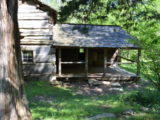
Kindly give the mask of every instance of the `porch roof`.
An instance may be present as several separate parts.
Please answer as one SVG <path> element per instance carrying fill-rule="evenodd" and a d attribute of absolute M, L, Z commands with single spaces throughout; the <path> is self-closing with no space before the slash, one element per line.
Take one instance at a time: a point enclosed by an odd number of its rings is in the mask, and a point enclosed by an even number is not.
<path fill-rule="evenodd" d="M 102 25 L 93 25 L 75 24 L 56 24 L 53 29 L 54 36 L 53 37 L 54 42 L 53 45 L 59 47 L 76 47 L 97 48 L 131 48 L 136 49 L 141 48 L 137 45 L 138 40 L 133 37 L 130 35 L 119 26 L 114 26 L 108 25 L 110 26 Z"/>

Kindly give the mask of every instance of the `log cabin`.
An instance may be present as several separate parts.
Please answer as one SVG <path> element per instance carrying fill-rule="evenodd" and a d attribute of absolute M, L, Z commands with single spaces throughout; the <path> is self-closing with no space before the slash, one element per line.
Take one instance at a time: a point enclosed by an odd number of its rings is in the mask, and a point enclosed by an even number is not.
<path fill-rule="evenodd" d="M 56 24 L 53 29 L 54 34 L 53 39 L 54 43 L 53 44 L 54 48 L 56 48 L 56 69 L 58 78 L 83 78 L 81 77 L 90 78 L 94 78 L 104 80 L 138 80 L 140 72 L 140 65 L 139 60 L 141 52 L 141 48 L 137 44 L 138 40 L 130 35 L 119 26 L 109 25 L 97 25 L 75 24 Z M 137 53 L 137 57 L 135 61 L 131 59 L 123 57 L 120 53 L 123 50 L 133 50 Z M 122 64 L 137 64 L 137 74 L 134 74 L 123 69 L 118 66 Z M 125 59 L 125 62 L 122 62 L 122 59 Z"/>
<path fill-rule="evenodd" d="M 138 80 L 140 72 L 140 65 L 139 60 L 141 52 L 141 48 L 133 43 L 138 40 L 130 35 L 119 26 L 105 25 L 95 25 L 73 24 L 56 24 L 56 19 L 57 15 L 55 10 L 49 6 L 38 0 L 23 0 L 19 2 L 19 7 L 18 14 L 21 42 L 22 59 L 23 67 L 23 72 L 25 77 L 38 77 L 38 79 L 46 80 L 54 78 L 62 79 L 63 78 L 93 78 L 105 80 Z M 137 50 L 137 60 L 135 61 L 124 57 L 120 54 L 123 49 L 128 50 Z M 137 74 L 131 73 L 119 67 L 120 64 L 133 64 L 134 62 L 137 66 Z M 122 63 L 121 59 L 124 59 L 130 62 Z"/>

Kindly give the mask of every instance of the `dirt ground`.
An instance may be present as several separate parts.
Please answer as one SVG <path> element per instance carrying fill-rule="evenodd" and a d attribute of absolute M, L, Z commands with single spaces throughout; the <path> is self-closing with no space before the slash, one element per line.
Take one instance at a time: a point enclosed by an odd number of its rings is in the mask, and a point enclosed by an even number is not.
<path fill-rule="evenodd" d="M 110 84 L 91 85 L 87 80 L 80 80 L 74 79 L 76 80 L 64 81 L 60 81 L 61 84 L 57 85 L 60 87 L 70 88 L 75 90 L 77 94 L 87 95 L 92 96 L 102 95 L 111 94 L 116 94 L 123 93 L 127 91 L 137 90 L 141 88 L 146 86 L 149 83 L 142 82 L 142 80 L 137 82 L 124 82 L 126 83 L 122 82 L 110 82 Z"/>

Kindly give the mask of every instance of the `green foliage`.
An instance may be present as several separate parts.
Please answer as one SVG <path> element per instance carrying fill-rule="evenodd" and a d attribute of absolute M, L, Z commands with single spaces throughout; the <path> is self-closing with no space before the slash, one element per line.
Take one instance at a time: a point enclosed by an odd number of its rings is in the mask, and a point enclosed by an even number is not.
<path fill-rule="evenodd" d="M 128 71 L 136 74 L 137 70 L 136 72 L 136 66 L 137 68 L 136 64 L 121 64 L 120 67 Z"/>
<path fill-rule="evenodd" d="M 133 20 L 137 19 L 138 14 L 137 13 L 136 11 L 139 4 L 143 4 L 142 0 L 133 0 L 129 1 L 119 0 L 75 0 L 77 1 L 72 0 L 70 1 L 65 1 L 66 3 L 66 5 L 61 7 L 60 16 L 60 21 L 65 22 L 63 21 L 68 21 L 72 22 L 72 19 L 75 18 L 77 19 L 77 22 L 82 23 L 103 24 L 115 24 L 128 27 L 133 24 Z"/>
<path fill-rule="evenodd" d="M 160 29 L 160 25 L 155 18 L 153 19 L 147 19 L 146 21 L 146 17 L 140 19 L 142 19 L 142 22 L 137 23 L 136 28 L 136 30 L 133 30 L 132 33 L 133 35 L 138 37 L 139 40 L 141 40 L 141 43 L 143 47 L 141 63 L 142 69 L 142 71 L 145 75 L 148 80 L 152 81 L 153 85 L 158 89 L 160 90 L 160 40 L 159 42 L 160 37 L 159 33 Z M 148 16 L 151 15 L 149 11 L 148 15 L 149 14 Z"/>
<path fill-rule="evenodd" d="M 160 93 L 156 91 L 152 92 L 154 91 L 146 90 L 141 90 L 139 91 L 133 92 L 132 94 L 128 95 L 125 99 L 125 101 L 127 101 L 131 103 L 132 103 L 134 102 L 146 107 L 150 107 L 149 108 L 153 107 L 157 105 L 159 106 L 160 104 L 160 100 L 159 102 L 160 98 Z"/>

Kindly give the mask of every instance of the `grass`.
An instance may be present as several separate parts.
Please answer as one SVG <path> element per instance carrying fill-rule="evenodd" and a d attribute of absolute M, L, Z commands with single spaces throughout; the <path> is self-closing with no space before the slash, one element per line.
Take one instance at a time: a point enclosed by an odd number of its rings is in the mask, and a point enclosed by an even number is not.
<path fill-rule="evenodd" d="M 137 72 L 137 65 L 135 64 L 121 64 L 120 67 L 128 71 L 136 74 Z M 146 76 L 146 72 L 145 74 L 143 69 L 142 71 L 142 67 L 140 73 L 142 79 L 146 80 L 147 79 Z"/>
<path fill-rule="evenodd" d="M 144 88 L 143 92 L 139 90 L 133 91 L 127 91 L 121 94 L 108 95 L 98 96 L 88 96 L 77 94 L 76 93 L 74 89 L 70 88 L 57 87 L 51 86 L 48 82 L 42 81 L 30 81 L 32 82 L 27 82 L 25 86 L 29 102 L 29 105 L 31 109 L 32 115 L 34 120 L 85 120 L 85 118 L 99 114 L 104 113 L 114 113 L 117 115 L 128 109 L 133 109 L 136 113 L 135 115 L 124 119 L 132 120 L 159 120 L 160 118 L 159 114 L 160 110 L 160 102 L 159 98 L 156 96 L 160 96 L 160 94 L 156 92 L 152 89 L 153 90 L 145 90 Z M 151 108 L 149 112 L 145 112 L 140 109 L 144 106 Z M 45 96 L 46 100 L 40 101 L 40 99 L 36 99 L 37 96 Z M 148 101 L 146 100 L 151 99 L 152 96 L 153 101 L 159 101 L 155 103 L 152 103 L 152 100 Z M 52 99 L 53 100 L 49 101 L 47 100 L 51 95 Z M 106 119 L 101 119 L 104 120 L 111 120 L 113 119 L 104 118 Z M 144 104 L 142 104 L 144 99 L 147 102 Z M 153 95 L 151 96 L 145 97 L 145 95 Z M 139 94 L 141 97 L 141 99 L 138 99 Z M 119 119 L 123 119 L 125 118 L 116 118 Z"/>
<path fill-rule="evenodd" d="M 136 64 L 121 64 L 120 67 L 130 72 L 135 73 L 136 73 L 137 68 L 135 67 L 137 67 Z"/>

